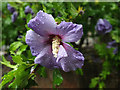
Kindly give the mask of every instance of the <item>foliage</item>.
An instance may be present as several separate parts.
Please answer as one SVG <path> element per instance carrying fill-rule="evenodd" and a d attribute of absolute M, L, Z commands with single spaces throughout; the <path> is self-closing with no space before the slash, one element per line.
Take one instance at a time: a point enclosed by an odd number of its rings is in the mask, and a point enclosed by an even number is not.
<path fill-rule="evenodd" d="M 103 59 L 102 66 L 102 70 L 97 77 L 91 78 L 91 82 L 89 86 L 91 88 L 105 88 L 105 83 L 104 83 L 107 78 L 107 76 L 111 74 L 114 68 L 115 69 L 119 72 L 120 58 L 120 51 L 118 50 L 117 54 L 113 54 L 113 52 L 114 48 L 107 48 L 107 44 L 109 40 L 110 41 L 114 40 L 118 43 L 120 43 L 120 28 L 117 26 L 120 25 L 120 18 L 119 14 L 120 14 L 119 4 L 115 2 L 110 3 L 100 2 L 102 3 L 78 2 L 79 3 L 73 2 L 43 2 L 33 2 L 35 3 L 29 2 L 9 2 L 10 5 L 16 9 L 16 10 L 19 14 L 17 20 L 13 23 L 12 24 L 11 17 L 11 13 L 7 10 L 7 6 L 8 2 L 2 2 L 2 45 L 10 45 L 8 52 L 9 55 L 9 52 L 12 58 L 13 64 L 9 61 L 3 56 L 2 55 L 2 59 L 1 64 L 2 64 L 12 69 L 10 71 L 2 76 L 2 84 L 1 82 L 0 87 L 19 88 L 29 88 L 34 85 L 36 85 L 34 79 L 36 76 L 34 72 L 36 72 L 40 74 L 40 76 L 46 78 L 47 76 L 46 72 L 46 68 L 33 63 L 35 58 L 31 53 L 30 49 L 27 44 L 26 46 L 25 39 L 26 31 L 31 29 L 27 26 L 27 24 L 31 18 L 32 19 L 36 14 L 39 10 L 43 10 L 44 12 L 52 14 L 58 24 L 62 21 L 71 22 L 84 25 L 83 26 L 83 30 L 84 34 L 82 38 L 81 39 L 79 44 L 73 43 L 67 43 L 69 44 L 77 50 L 81 50 L 82 46 L 84 43 L 85 39 L 90 38 L 96 39 L 97 37 L 97 42 L 95 42 L 94 46 L 93 46 L 99 56 L 102 61 Z M 113 30 L 108 35 L 98 35 L 95 30 L 95 26 L 99 18 L 104 18 L 108 20 L 111 24 L 113 28 Z M 53 88 L 54 88 L 60 85 L 63 81 L 64 80 L 59 70 L 55 69 L 54 71 L 53 69 Z M 33 15 L 29 14 L 25 15 L 24 11 L 26 6 L 30 5 L 28 6 L 30 6 L 35 14 Z M 76 73 L 82 76 L 84 76 L 84 72 L 82 69 L 78 69 L 77 68 Z M 79 13 L 82 9 L 83 13 Z M 107 42 L 103 40 L 107 38 Z M 88 34 L 91 33 L 91 35 Z M 31 71 L 32 68 L 32 73 Z"/>
<path fill-rule="evenodd" d="M 53 72 L 53 88 L 54 86 L 54 89 L 57 84 L 58 86 L 62 83 L 63 79 L 59 70 L 55 69 Z"/>

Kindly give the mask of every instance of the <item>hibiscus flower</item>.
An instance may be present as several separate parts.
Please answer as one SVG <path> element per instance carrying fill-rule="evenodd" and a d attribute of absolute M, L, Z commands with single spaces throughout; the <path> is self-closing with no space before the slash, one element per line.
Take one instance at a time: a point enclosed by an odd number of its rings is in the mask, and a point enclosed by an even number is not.
<path fill-rule="evenodd" d="M 28 26 L 28 27 L 32 29 L 32 30 L 27 31 L 26 38 L 26 43 L 30 46 L 31 52 L 33 56 L 36 56 L 35 61 L 34 59 L 35 64 L 39 64 L 48 68 L 59 68 L 66 72 L 73 70 L 73 71 L 77 69 L 82 67 L 84 63 L 84 58 L 82 53 L 76 50 L 68 44 L 64 42 L 75 42 L 79 40 L 82 37 L 83 33 L 83 28 L 81 24 L 73 24 L 72 22 L 68 22 L 62 21 L 58 26 L 52 16 L 52 15 L 45 13 L 44 12 L 40 10 L 34 18 L 29 21 Z"/>
<path fill-rule="evenodd" d="M 99 19 L 95 27 L 95 30 L 100 34 L 104 34 L 109 33 L 112 29 L 112 25 L 105 19 Z"/>

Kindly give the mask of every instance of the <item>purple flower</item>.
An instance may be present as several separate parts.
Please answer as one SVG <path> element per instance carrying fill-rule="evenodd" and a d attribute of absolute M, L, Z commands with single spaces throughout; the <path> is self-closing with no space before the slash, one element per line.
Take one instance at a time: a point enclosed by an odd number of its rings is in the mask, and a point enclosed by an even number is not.
<path fill-rule="evenodd" d="M 115 39 L 114 41 L 108 42 L 107 48 L 109 48 L 114 47 L 114 46 L 116 43 Z"/>
<path fill-rule="evenodd" d="M 83 30 L 82 25 L 74 24 L 71 22 L 66 22 L 64 21 L 57 25 L 52 15 L 45 13 L 44 12 L 40 10 L 37 14 L 35 18 L 31 19 L 28 24 L 28 28 L 29 27 L 35 31 L 29 30 L 28 32 L 27 30 L 26 39 L 26 43 L 29 45 L 33 56 L 36 56 L 35 61 L 36 64 L 39 64 L 48 68 L 60 68 L 66 72 L 73 70 L 77 70 L 75 69 L 80 68 L 83 66 L 84 60 L 83 54 L 78 51 L 77 51 L 68 44 L 64 42 L 75 42 L 79 40 L 82 36 L 83 34 Z"/>
<path fill-rule="evenodd" d="M 12 15 L 11 18 L 12 18 L 12 22 L 15 22 L 18 16 L 18 12 L 15 11 Z"/>
<path fill-rule="evenodd" d="M 31 13 L 33 16 L 34 13 L 30 7 L 28 6 L 25 7 L 25 12 L 24 10 L 25 14 Z"/>
<path fill-rule="evenodd" d="M 118 51 L 117 43 L 114 39 L 114 41 L 108 42 L 107 48 L 114 48 L 113 52 L 115 55 Z"/>
<path fill-rule="evenodd" d="M 15 23 L 16 18 L 17 20 L 18 14 L 18 13 L 15 9 L 15 8 L 10 6 L 10 4 L 7 4 L 8 11 L 9 10 L 12 14 L 11 18 L 13 23 L 14 21 Z"/>
<path fill-rule="evenodd" d="M 105 34 L 111 31 L 112 29 L 112 25 L 105 19 L 99 19 L 96 26 L 95 27 L 95 31 L 96 29 L 98 33 L 101 34 Z"/>
<path fill-rule="evenodd" d="M 7 8 L 12 14 L 15 10 L 15 8 L 10 6 L 10 4 L 7 4 Z"/>
<path fill-rule="evenodd" d="M 118 47 L 117 47 L 113 50 L 113 54 L 117 54 L 118 50 Z"/>

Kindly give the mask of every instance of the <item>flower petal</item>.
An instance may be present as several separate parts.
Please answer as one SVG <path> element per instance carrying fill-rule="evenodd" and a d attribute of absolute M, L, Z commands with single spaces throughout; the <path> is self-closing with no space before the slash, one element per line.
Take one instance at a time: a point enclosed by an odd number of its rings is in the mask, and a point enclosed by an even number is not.
<path fill-rule="evenodd" d="M 51 46 L 50 45 L 45 47 L 44 48 L 40 53 L 35 59 L 35 64 L 39 64 L 48 68 L 59 68 L 59 65 L 58 67 L 54 57 L 53 56 L 52 52 L 51 51 Z"/>
<path fill-rule="evenodd" d="M 105 34 L 111 31 L 112 29 L 112 25 L 105 19 L 99 19 L 95 27 L 95 30 L 100 34 Z"/>
<path fill-rule="evenodd" d="M 59 58 L 61 59 L 59 60 L 58 61 L 58 62 L 63 70 L 66 72 L 73 70 L 77 70 L 75 69 L 80 68 L 82 67 L 84 63 L 84 59 L 83 54 L 78 51 L 77 51 L 69 45 L 65 43 L 63 45 L 68 55 L 68 57 Z"/>
<path fill-rule="evenodd" d="M 31 13 L 33 16 L 34 13 L 30 7 L 28 6 L 26 6 L 25 9 L 25 11 L 24 11 L 26 15 L 29 13 Z"/>
<path fill-rule="evenodd" d="M 57 63 L 59 59 L 60 61 L 60 58 L 67 57 L 68 56 L 66 51 L 64 47 L 61 45 L 60 46 L 58 53 L 57 60 L 56 61 Z"/>
<path fill-rule="evenodd" d="M 44 37 L 44 38 L 38 34 L 31 30 L 29 30 L 28 32 L 27 30 L 26 39 L 26 43 L 29 45 L 33 56 L 37 56 L 46 45 L 45 41 L 49 38 L 45 37 L 47 38 Z"/>
<path fill-rule="evenodd" d="M 45 13 L 44 12 L 40 10 L 37 14 L 35 18 L 31 19 L 28 24 L 28 28 L 29 27 L 34 30 L 34 31 L 42 36 L 49 34 L 55 34 L 56 32 L 56 27 L 57 25 L 53 17 L 52 16 L 52 15 Z"/>
<path fill-rule="evenodd" d="M 118 53 L 118 47 L 116 47 L 113 51 L 114 54 Z"/>
<path fill-rule="evenodd" d="M 15 12 L 15 8 L 13 7 L 9 4 L 7 4 L 7 8 L 11 13 Z"/>
<path fill-rule="evenodd" d="M 18 12 L 14 11 L 16 12 L 13 12 L 12 17 L 11 15 L 12 22 L 15 22 L 18 16 Z"/>
<path fill-rule="evenodd" d="M 64 21 L 60 23 L 57 27 L 59 34 L 62 38 L 63 41 L 68 42 L 76 42 L 77 41 L 82 37 L 83 33 L 83 29 L 81 23 L 80 25 L 76 24 L 74 24 L 71 22 L 66 22 Z"/>

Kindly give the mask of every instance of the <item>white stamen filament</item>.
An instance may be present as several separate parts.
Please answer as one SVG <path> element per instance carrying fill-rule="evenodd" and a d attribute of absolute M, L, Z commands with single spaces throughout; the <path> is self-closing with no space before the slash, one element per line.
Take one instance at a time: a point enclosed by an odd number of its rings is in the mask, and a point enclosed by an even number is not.
<path fill-rule="evenodd" d="M 55 36 L 52 41 L 52 52 L 55 58 L 57 58 L 58 50 L 59 52 L 60 39 L 58 36 Z"/>

